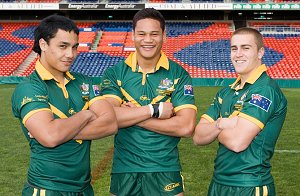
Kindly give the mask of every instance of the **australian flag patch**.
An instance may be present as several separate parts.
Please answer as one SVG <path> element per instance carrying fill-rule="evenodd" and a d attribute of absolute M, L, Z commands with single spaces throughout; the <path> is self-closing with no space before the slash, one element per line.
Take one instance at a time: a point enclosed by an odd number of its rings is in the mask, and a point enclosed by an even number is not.
<path fill-rule="evenodd" d="M 194 96 L 193 88 L 192 85 L 184 85 L 184 95 L 187 95 Z"/>
<path fill-rule="evenodd" d="M 257 94 L 252 94 L 251 97 L 251 101 L 250 99 L 249 103 L 258 107 L 267 112 L 268 112 L 269 109 L 272 103 L 272 101 L 265 97 L 261 95 Z"/>
<path fill-rule="evenodd" d="M 95 96 L 99 96 L 100 95 L 100 91 L 98 85 L 92 85 L 94 94 Z"/>

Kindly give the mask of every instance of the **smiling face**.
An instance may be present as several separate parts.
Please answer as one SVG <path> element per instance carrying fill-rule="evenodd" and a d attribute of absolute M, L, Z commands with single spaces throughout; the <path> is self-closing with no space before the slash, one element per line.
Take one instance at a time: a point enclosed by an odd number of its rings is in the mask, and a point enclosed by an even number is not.
<path fill-rule="evenodd" d="M 264 52 L 264 48 L 263 47 L 259 49 L 258 48 L 255 37 L 253 34 L 237 34 L 232 36 L 231 41 L 231 60 L 237 73 L 241 75 L 242 78 L 247 79 L 255 69 L 261 65 Z"/>
<path fill-rule="evenodd" d="M 160 22 L 157 20 L 146 18 L 147 19 L 142 19 L 138 21 L 137 21 L 135 29 L 133 33 L 133 41 L 134 41 L 137 53 L 138 62 L 141 61 L 150 60 L 154 62 L 158 61 L 160 57 L 160 53 L 162 46 L 163 43 L 165 39 L 165 35 L 163 30 L 160 25 Z"/>
<path fill-rule="evenodd" d="M 78 35 L 72 31 L 70 32 L 65 31 L 60 29 L 59 28 L 56 34 L 53 38 L 49 40 L 49 44 L 44 39 L 40 39 L 39 43 L 42 53 L 41 51 L 41 56 L 40 60 L 42 64 L 50 73 L 56 77 L 62 75 L 69 70 L 72 63 L 76 57 L 77 55 L 78 39 Z"/>

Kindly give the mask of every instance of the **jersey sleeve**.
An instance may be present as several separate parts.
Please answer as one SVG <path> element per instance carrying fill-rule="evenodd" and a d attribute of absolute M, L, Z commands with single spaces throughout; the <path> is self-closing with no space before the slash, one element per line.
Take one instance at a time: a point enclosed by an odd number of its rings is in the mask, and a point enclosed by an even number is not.
<path fill-rule="evenodd" d="M 42 110 L 50 110 L 50 107 L 48 103 L 48 94 L 47 89 L 40 85 L 32 83 L 25 83 L 23 84 L 19 84 L 16 88 L 12 96 L 12 110 L 15 117 L 22 119 L 27 118 L 32 114 L 33 114 L 33 111 Z"/>
<path fill-rule="evenodd" d="M 184 72 L 183 72 L 182 76 L 179 77 L 181 78 L 175 79 L 175 89 L 173 93 L 172 94 L 172 104 L 173 102 L 175 112 L 181 109 L 186 108 L 191 108 L 197 110 L 196 106 L 195 105 L 194 91 L 193 89 L 192 80 L 189 74 Z"/>
<path fill-rule="evenodd" d="M 238 115 L 239 116 L 244 118 L 254 123 L 260 127 L 262 129 L 264 126 L 269 120 L 271 116 L 275 113 L 276 109 L 280 103 L 281 99 L 280 94 L 273 88 L 264 86 L 264 88 L 258 88 L 252 89 L 249 95 L 245 101 L 242 109 Z"/>
<path fill-rule="evenodd" d="M 100 88 L 102 93 L 104 97 L 112 97 L 118 99 L 120 102 L 123 98 L 119 83 L 121 82 L 117 79 L 117 75 L 113 67 L 108 69 L 107 69 L 101 79 Z"/>
<path fill-rule="evenodd" d="M 206 119 L 211 122 L 215 121 L 216 120 L 220 117 L 222 102 L 223 101 L 222 94 L 224 94 L 225 89 L 223 89 L 219 91 L 213 99 L 212 102 L 209 107 L 205 114 L 204 113 L 201 117 L 205 118 Z"/>

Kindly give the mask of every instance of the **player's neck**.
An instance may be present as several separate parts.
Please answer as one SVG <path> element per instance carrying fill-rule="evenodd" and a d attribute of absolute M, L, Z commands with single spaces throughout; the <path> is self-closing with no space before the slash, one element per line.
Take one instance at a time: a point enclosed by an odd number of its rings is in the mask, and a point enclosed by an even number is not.
<path fill-rule="evenodd" d="M 144 72 L 149 73 L 147 72 L 152 72 L 155 68 L 157 64 L 160 57 L 160 56 L 153 58 L 149 59 L 140 57 L 137 56 L 137 63 L 139 66 L 143 71 Z"/>

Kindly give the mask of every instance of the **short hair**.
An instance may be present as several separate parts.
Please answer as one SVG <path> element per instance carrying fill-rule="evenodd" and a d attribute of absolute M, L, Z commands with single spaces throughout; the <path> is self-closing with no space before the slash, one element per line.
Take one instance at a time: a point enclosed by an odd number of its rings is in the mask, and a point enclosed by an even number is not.
<path fill-rule="evenodd" d="M 247 27 L 243 27 L 238 29 L 233 32 L 232 36 L 240 34 L 252 34 L 254 36 L 256 44 L 258 48 L 258 50 L 264 47 L 263 39 L 263 35 L 257 30 L 253 28 Z"/>
<path fill-rule="evenodd" d="M 39 45 L 39 39 L 44 39 L 49 45 L 49 40 L 55 37 L 59 29 L 69 32 L 73 31 L 75 33 L 79 36 L 79 30 L 75 23 L 70 19 L 66 17 L 58 15 L 50 15 L 42 20 L 37 28 L 35 29 L 34 34 L 34 44 L 32 50 L 40 55 L 41 55 L 41 49 Z"/>
<path fill-rule="evenodd" d="M 133 30 L 135 30 L 136 25 L 138 21 L 143 19 L 147 19 L 147 18 L 156 20 L 160 22 L 160 26 L 163 32 L 165 31 L 165 20 L 163 16 L 160 12 L 153 8 L 146 8 L 139 11 L 134 15 L 133 20 Z"/>

